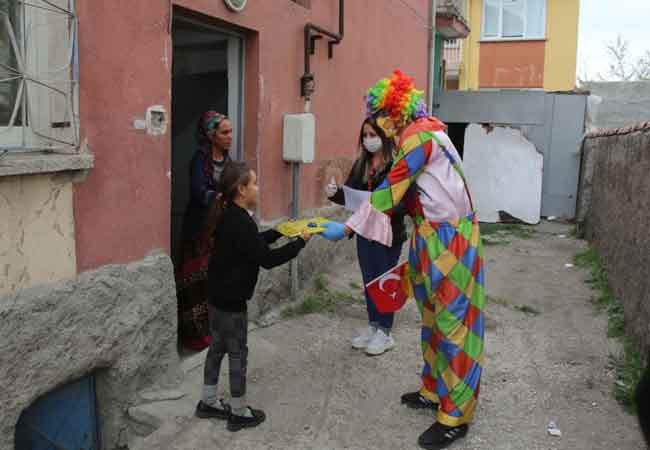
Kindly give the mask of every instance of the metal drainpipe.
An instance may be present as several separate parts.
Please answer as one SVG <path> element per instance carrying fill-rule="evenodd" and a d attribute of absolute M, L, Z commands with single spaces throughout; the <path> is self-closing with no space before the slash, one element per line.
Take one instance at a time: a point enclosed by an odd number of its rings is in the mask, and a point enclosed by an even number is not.
<path fill-rule="evenodd" d="M 297 219 L 299 215 L 299 207 L 300 175 L 300 163 L 292 161 L 291 166 L 292 189 L 291 212 L 291 219 Z M 290 294 L 293 301 L 298 301 L 299 279 L 298 258 L 293 258 L 290 263 Z M 310 112 L 310 98 L 306 97 L 304 104 L 304 112 L 306 113 Z"/>
<path fill-rule="evenodd" d="M 324 36 L 329 38 L 328 47 L 328 56 L 331 60 L 333 56 L 333 47 L 342 41 L 344 34 L 344 0 L 339 0 L 339 33 L 334 33 L 317 26 L 310 23 L 305 25 L 304 34 L 304 74 L 301 83 L 301 94 L 304 99 L 304 112 L 309 114 L 311 105 L 311 96 L 313 92 L 313 86 L 309 89 L 305 89 L 305 80 L 310 77 L 313 84 L 313 74 L 311 74 L 310 61 L 310 56 L 315 52 L 315 41 L 322 38 Z M 300 164 L 295 162 L 291 163 L 292 183 L 291 218 L 297 219 L 299 215 Z M 299 284 L 298 273 L 298 259 L 294 258 L 290 264 L 290 273 L 291 297 L 293 301 L 297 300 Z"/>
<path fill-rule="evenodd" d="M 299 214 L 299 199 L 300 177 L 300 163 L 294 162 L 291 163 L 292 181 L 292 199 L 291 216 L 293 219 L 297 219 Z M 299 283 L 298 274 L 298 258 L 291 259 L 290 270 L 290 281 L 291 297 L 293 301 L 296 301 L 298 296 Z"/>
<path fill-rule="evenodd" d="M 433 115 L 435 97 L 434 93 L 435 87 L 435 74 L 434 70 L 436 41 L 436 24 L 437 0 L 431 0 L 429 15 L 429 27 L 430 25 L 429 34 L 428 57 L 428 97 L 427 101 L 429 109 L 429 113 Z"/>

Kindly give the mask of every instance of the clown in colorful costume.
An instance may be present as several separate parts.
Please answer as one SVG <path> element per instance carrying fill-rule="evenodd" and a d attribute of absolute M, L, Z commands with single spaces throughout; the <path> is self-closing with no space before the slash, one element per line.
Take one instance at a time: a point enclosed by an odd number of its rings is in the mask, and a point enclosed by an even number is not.
<path fill-rule="evenodd" d="M 415 90 L 411 79 L 396 71 L 391 79 L 384 79 L 369 91 L 368 108 L 371 115 L 383 116 L 388 133 L 393 129 L 399 132 L 399 153 L 386 179 L 372 194 L 370 200 L 346 222 L 345 229 L 390 246 L 392 241 L 390 216 L 394 208 L 403 202 L 414 222 L 414 231 L 410 239 L 409 270 L 412 286 L 422 317 L 421 339 L 424 363 L 420 396 L 438 407 L 436 423 L 420 437 L 419 444 L 425 448 L 443 448 L 464 435 L 476 409 L 484 356 L 484 285 L 483 252 L 478 223 L 456 150 L 444 131 L 445 125 L 433 117 L 427 117 L 421 92 Z"/>

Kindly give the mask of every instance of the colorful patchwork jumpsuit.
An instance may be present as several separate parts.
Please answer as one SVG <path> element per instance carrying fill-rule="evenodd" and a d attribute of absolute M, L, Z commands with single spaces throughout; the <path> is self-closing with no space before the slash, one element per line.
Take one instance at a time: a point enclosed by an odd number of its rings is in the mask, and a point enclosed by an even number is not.
<path fill-rule="evenodd" d="M 395 206 L 404 202 L 414 223 L 414 232 L 410 239 L 409 272 L 414 294 L 422 316 L 421 342 L 424 360 L 420 395 L 439 404 L 437 422 L 447 426 L 457 426 L 471 422 L 476 408 L 484 359 L 484 284 L 483 251 L 477 216 L 473 210 L 470 196 L 455 148 L 444 131 L 444 125 L 435 118 L 430 117 L 416 120 L 403 131 L 400 139 L 398 156 L 386 179 L 373 193 L 369 201 L 349 219 L 346 225 L 364 237 L 389 245 L 392 240 L 389 215 Z"/>

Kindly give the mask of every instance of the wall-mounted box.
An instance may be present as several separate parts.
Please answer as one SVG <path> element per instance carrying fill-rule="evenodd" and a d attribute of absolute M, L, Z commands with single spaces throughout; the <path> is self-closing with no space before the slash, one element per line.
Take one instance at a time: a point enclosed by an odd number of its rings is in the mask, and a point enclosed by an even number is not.
<path fill-rule="evenodd" d="M 283 135 L 283 159 L 288 162 L 310 163 L 314 161 L 315 155 L 315 119 L 313 114 L 309 113 L 301 114 L 287 114 L 284 116 Z"/>

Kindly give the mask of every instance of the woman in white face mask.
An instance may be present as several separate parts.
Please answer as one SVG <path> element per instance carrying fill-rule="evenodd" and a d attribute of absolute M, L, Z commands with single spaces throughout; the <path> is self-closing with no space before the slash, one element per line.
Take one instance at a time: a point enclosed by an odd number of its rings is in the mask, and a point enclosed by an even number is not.
<path fill-rule="evenodd" d="M 389 171 L 393 160 L 395 145 L 392 139 L 387 138 L 383 130 L 378 126 L 373 118 L 368 118 L 363 123 L 359 138 L 359 156 L 352 168 L 345 185 L 353 189 L 371 191 L 381 184 Z M 403 244 L 406 240 L 406 232 L 404 224 L 404 213 L 392 214 L 391 220 L 393 235 L 393 245 L 389 247 L 357 235 L 357 252 L 364 283 L 368 283 L 397 265 Z M 352 348 L 363 350 L 369 355 L 377 356 L 396 346 L 391 333 L 395 314 L 383 314 L 377 311 L 367 292 L 365 293 L 369 326 L 352 339 Z M 342 189 L 333 180 L 325 188 L 328 198 L 333 202 L 343 205 L 345 201 Z"/>

